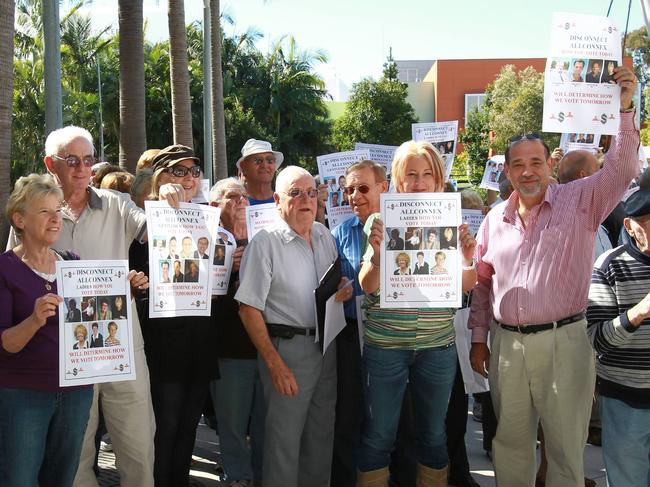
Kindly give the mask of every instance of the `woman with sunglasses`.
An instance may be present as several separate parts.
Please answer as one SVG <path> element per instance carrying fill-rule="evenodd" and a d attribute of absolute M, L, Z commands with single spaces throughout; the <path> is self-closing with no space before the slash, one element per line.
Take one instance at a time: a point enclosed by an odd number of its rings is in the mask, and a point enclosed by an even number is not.
<path fill-rule="evenodd" d="M 218 378 L 218 365 L 214 347 L 216 340 L 216 324 L 211 317 L 146 318 L 141 321 L 151 382 L 152 402 L 156 420 L 154 478 L 157 487 L 187 485 L 196 430 L 209 390 L 209 381 Z M 178 207 L 181 202 L 190 202 L 199 189 L 201 170 L 200 162 L 191 149 L 181 145 L 173 145 L 161 150 L 152 161 L 153 174 L 151 199 L 167 200 L 172 207 Z M 148 273 L 148 252 L 144 251 L 141 263 L 137 263 L 136 267 Z"/>
<path fill-rule="evenodd" d="M 437 309 L 429 308 L 395 309 L 380 308 L 380 283 L 379 254 L 385 233 L 383 221 L 372 216 L 366 224 L 369 246 L 359 276 L 361 286 L 366 293 L 364 305 L 367 318 L 364 336 L 363 368 L 365 405 L 366 412 L 362 434 L 358 481 L 360 486 L 386 486 L 388 482 L 388 468 L 397 430 L 403 396 L 408 381 L 411 387 L 417 432 L 417 483 L 423 486 L 447 486 L 448 458 L 446 446 L 445 419 L 456 368 L 453 319 L 455 310 L 449 308 Z M 444 187 L 444 166 L 440 156 L 429 143 L 409 141 L 400 146 L 394 156 L 391 173 L 396 190 L 403 193 L 442 192 Z M 476 282 L 476 274 L 472 262 L 476 242 L 469 233 L 467 224 L 463 224 L 458 229 L 463 267 L 463 290 L 470 290 Z"/>

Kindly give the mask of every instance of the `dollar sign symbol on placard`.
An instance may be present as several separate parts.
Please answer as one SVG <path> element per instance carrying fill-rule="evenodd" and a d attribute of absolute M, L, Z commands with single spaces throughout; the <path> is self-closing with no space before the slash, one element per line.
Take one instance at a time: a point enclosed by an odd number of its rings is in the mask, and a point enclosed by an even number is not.
<path fill-rule="evenodd" d="M 565 28 L 567 31 L 570 27 L 570 25 L 567 21 L 565 24 Z"/>
<path fill-rule="evenodd" d="M 604 113 L 603 113 L 600 118 L 600 120 L 602 124 L 606 124 L 608 119 L 606 114 Z"/>
<path fill-rule="evenodd" d="M 565 120 L 565 116 L 564 112 L 560 112 L 558 115 L 558 118 L 559 122 L 563 122 Z"/>

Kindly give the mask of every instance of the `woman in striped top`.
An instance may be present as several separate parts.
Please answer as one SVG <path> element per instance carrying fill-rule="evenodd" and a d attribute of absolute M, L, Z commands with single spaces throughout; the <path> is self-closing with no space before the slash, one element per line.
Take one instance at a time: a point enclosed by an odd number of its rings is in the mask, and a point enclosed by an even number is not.
<path fill-rule="evenodd" d="M 408 380 L 412 390 L 418 434 L 417 445 L 418 485 L 434 486 L 447 485 L 448 457 L 446 447 L 445 419 L 456 368 L 453 321 L 454 310 L 429 308 L 395 309 L 379 308 L 380 296 L 379 248 L 384 238 L 384 226 L 381 219 L 370 217 L 366 225 L 369 235 L 369 244 L 359 276 L 361 286 L 366 293 L 365 304 L 367 319 L 364 336 L 363 370 L 366 416 L 363 429 L 359 467 L 358 485 L 387 485 L 390 455 L 395 439 L 403 396 Z M 429 143 L 409 141 L 401 145 L 395 153 L 391 172 L 397 192 L 411 193 L 422 192 L 442 192 L 444 185 L 444 167 L 441 157 Z M 463 264 L 463 291 L 469 291 L 477 281 L 472 259 L 476 243 L 468 231 L 468 226 L 464 224 L 458 228 Z"/>

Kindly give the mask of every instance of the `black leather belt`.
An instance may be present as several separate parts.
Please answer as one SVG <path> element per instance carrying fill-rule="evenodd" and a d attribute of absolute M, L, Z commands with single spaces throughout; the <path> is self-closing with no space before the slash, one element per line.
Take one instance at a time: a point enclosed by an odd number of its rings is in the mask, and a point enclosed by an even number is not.
<path fill-rule="evenodd" d="M 583 320 L 585 317 L 584 311 L 575 315 L 553 322 L 538 324 L 533 324 L 517 325 L 517 326 L 500 323 L 499 324 L 502 328 L 508 331 L 517 332 L 524 334 L 528 334 L 535 333 L 555 328 L 557 328 Z"/>
<path fill-rule="evenodd" d="M 292 339 L 295 335 L 308 336 L 315 336 L 316 328 L 302 328 L 285 325 L 281 324 L 276 324 L 268 323 L 266 324 L 270 337 L 277 337 L 287 339 Z"/>

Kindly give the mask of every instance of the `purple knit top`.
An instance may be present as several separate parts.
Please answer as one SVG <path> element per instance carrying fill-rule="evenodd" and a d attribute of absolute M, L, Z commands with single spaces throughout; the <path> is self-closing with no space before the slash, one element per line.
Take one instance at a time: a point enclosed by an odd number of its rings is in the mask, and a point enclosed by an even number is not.
<path fill-rule="evenodd" d="M 52 283 L 50 292 L 45 288 L 46 281 L 35 273 L 11 250 L 0 255 L 0 388 L 28 389 L 49 392 L 63 392 L 92 386 L 80 386 L 60 388 L 58 384 L 58 371 L 59 321 L 58 312 L 47 320 L 45 325 L 37 331 L 33 337 L 19 353 L 8 353 L 2 345 L 1 334 L 7 329 L 20 323 L 32 314 L 36 299 L 48 293 L 57 293 L 56 281 Z"/>

